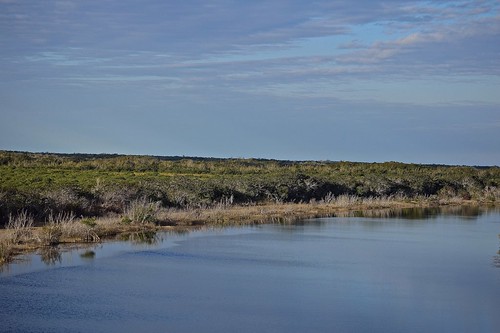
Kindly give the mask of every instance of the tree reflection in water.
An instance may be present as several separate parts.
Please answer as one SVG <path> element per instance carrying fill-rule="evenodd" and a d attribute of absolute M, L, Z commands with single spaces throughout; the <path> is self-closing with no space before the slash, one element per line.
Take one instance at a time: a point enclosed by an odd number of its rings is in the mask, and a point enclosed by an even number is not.
<path fill-rule="evenodd" d="M 496 255 L 493 258 L 493 265 L 498 268 L 500 268 L 500 247 L 499 250 L 498 250 Z M 500 239 L 500 234 L 498 236 Z"/>
<path fill-rule="evenodd" d="M 139 244 L 154 245 L 162 241 L 163 239 L 154 231 L 143 231 L 145 232 L 140 232 L 125 234 L 121 235 L 120 239 L 124 241 L 131 241 L 132 243 Z"/>
<path fill-rule="evenodd" d="M 333 217 L 353 217 L 376 218 L 400 218 L 410 220 L 414 220 L 427 219 L 439 216 L 455 216 L 463 218 L 478 218 L 485 212 L 479 206 L 453 206 L 451 207 L 444 207 L 404 208 L 396 209 L 392 208 L 382 209 L 374 209 L 354 211 L 343 211 L 335 213 Z"/>
<path fill-rule="evenodd" d="M 497 255 L 493 257 L 493 265 L 498 268 L 500 268 L 500 252 L 499 250 Z"/>
<path fill-rule="evenodd" d="M 56 246 L 48 246 L 39 250 L 40 257 L 42 261 L 43 262 L 47 265 L 54 265 L 58 263 L 61 263 L 61 253 L 58 247 Z"/>

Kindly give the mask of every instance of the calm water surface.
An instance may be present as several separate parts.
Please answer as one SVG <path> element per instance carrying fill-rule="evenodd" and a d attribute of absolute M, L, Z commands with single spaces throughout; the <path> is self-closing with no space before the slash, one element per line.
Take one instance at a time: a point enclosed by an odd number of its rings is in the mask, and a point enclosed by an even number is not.
<path fill-rule="evenodd" d="M 125 242 L 108 243 L 93 249 L 82 249 L 64 253 L 45 253 L 7 267 L 0 274 L 0 332 L 500 332 L 500 267 L 499 252 L 500 212 L 496 211 L 479 211 L 468 216 L 442 215 L 427 217 L 425 212 L 411 211 L 402 217 L 384 218 L 359 217 L 314 219 L 291 225 L 270 225 L 195 232 L 184 235 L 162 235 L 156 244 L 148 245 Z"/>

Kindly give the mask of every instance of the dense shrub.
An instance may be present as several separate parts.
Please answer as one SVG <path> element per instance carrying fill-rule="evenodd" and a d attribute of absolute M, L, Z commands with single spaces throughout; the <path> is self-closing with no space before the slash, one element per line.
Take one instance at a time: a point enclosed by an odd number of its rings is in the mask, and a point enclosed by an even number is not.
<path fill-rule="evenodd" d="M 365 198 L 379 198 L 398 195 L 407 197 L 433 196 L 437 199 L 472 199 L 492 202 L 499 200 L 500 167 L 468 167 L 408 164 L 399 163 L 303 162 L 245 159 L 216 159 L 140 156 L 65 154 L 38 154 L 0 151 L 0 225 L 8 223 L 8 215 L 26 211 L 37 221 L 46 221 L 50 214 L 72 212 L 78 216 L 101 216 L 109 213 L 124 214 L 133 202 L 144 200 L 163 207 L 194 208 L 212 207 L 220 205 L 322 201 L 325 197 L 354 196 Z"/>

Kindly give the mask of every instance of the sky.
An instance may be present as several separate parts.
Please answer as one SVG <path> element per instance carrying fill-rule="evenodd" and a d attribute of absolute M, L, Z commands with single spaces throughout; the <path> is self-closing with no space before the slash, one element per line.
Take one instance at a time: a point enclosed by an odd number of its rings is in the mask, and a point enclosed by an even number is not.
<path fill-rule="evenodd" d="M 0 149 L 40 152 L 110 153 L 172 156 L 188 156 L 377 162 L 390 161 L 433 164 L 474 165 L 500 165 L 500 1 L 310 0 L 233 0 L 80 0 L 0 0 Z"/>

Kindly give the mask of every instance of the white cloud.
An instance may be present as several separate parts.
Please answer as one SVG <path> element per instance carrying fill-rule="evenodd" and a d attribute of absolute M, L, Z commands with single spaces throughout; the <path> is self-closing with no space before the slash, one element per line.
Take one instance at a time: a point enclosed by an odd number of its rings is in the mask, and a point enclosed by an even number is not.
<path fill-rule="evenodd" d="M 7 14 L 0 40 L 9 45 L 0 54 L 4 61 L 0 65 L 10 80 L 21 79 L 74 81 L 83 84 L 107 84 L 111 81 L 123 85 L 150 82 L 146 87 L 159 86 L 174 89 L 204 89 L 208 86 L 227 91 L 273 91 L 280 94 L 297 91 L 303 96 L 325 95 L 361 80 L 406 80 L 410 81 L 431 77 L 463 80 L 465 76 L 500 75 L 500 46 L 495 43 L 500 37 L 497 1 L 361 1 L 356 3 L 345 1 L 322 1 L 311 3 L 300 1 L 278 2 L 217 2 L 189 1 L 173 5 L 168 2 L 149 2 L 143 6 L 130 2 L 74 2 L 69 5 L 54 3 L 41 7 L 37 1 L 21 3 L 0 3 Z M 41 41 L 29 44 L 27 37 Z M 318 89 L 328 84 L 335 89 Z M 375 32 L 370 28 L 379 26 Z"/>

